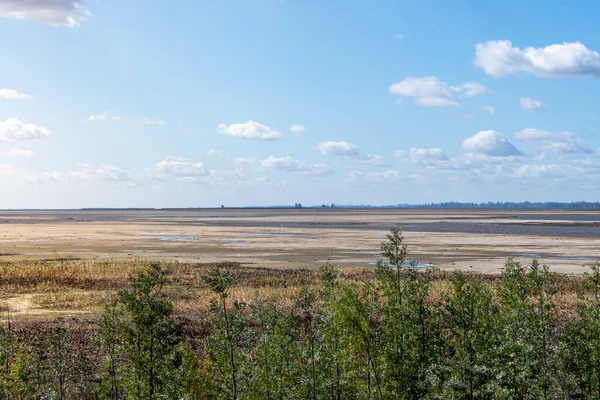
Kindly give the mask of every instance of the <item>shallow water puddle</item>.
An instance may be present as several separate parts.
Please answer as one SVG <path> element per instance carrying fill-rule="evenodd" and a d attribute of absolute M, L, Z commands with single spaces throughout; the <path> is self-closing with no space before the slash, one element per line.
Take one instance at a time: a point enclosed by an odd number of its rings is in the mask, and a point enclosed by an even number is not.
<path fill-rule="evenodd" d="M 400 265 L 403 267 L 409 267 L 414 266 L 418 268 L 423 268 L 434 267 L 435 265 L 436 264 L 429 263 L 425 263 L 417 262 L 413 263 L 409 262 L 404 262 Z M 388 263 L 382 263 L 382 265 L 387 266 L 395 266 Z M 368 265 L 377 265 L 377 262 L 369 262 Z"/>
<path fill-rule="evenodd" d="M 194 241 L 203 237 L 199 235 L 185 235 L 152 233 L 153 234 L 141 234 L 135 235 L 139 237 L 144 237 L 155 238 L 161 241 L 172 242 L 181 242 Z"/>
<path fill-rule="evenodd" d="M 222 239 L 218 241 L 225 244 L 231 244 L 248 245 L 251 243 L 250 241 L 241 239 Z"/>
<path fill-rule="evenodd" d="M 562 256 L 544 255 L 532 253 L 526 253 L 524 254 L 511 254 L 510 257 L 528 258 L 535 259 L 545 258 L 546 259 L 560 260 L 577 261 L 589 261 L 600 262 L 600 258 L 596 257 L 576 256 Z"/>

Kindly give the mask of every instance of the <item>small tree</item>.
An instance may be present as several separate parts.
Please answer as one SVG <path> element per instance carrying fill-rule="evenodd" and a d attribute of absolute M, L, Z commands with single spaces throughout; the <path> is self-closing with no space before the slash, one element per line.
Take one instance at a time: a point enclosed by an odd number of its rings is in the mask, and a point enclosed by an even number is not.
<path fill-rule="evenodd" d="M 203 278 L 204 283 L 217 295 L 219 305 L 213 302 L 213 311 L 220 307 L 222 315 L 222 320 L 225 332 L 225 340 L 227 341 L 229 365 L 230 369 L 231 387 L 231 395 L 234 400 L 238 398 L 238 369 L 234 335 L 238 330 L 234 328 L 230 317 L 228 314 L 227 300 L 230 288 L 237 282 L 237 277 L 228 270 L 223 271 L 217 268 Z"/>
<path fill-rule="evenodd" d="M 560 340 L 560 348 L 559 355 L 564 373 L 568 379 L 564 385 L 572 398 L 585 399 L 591 399 L 600 398 L 600 263 L 591 267 L 592 273 L 587 275 L 586 287 L 591 291 L 591 298 L 586 299 L 585 303 L 578 308 L 578 317 L 568 325 Z"/>
<path fill-rule="evenodd" d="M 106 361 L 105 368 L 110 381 L 109 390 L 110 398 L 115 399 L 126 397 L 132 399 L 154 399 L 166 396 L 173 390 L 169 383 L 173 378 L 172 373 L 178 366 L 174 363 L 177 346 L 181 339 L 177 331 L 177 326 L 171 317 L 173 305 L 163 291 L 169 271 L 161 268 L 159 264 L 152 264 L 148 270 L 131 279 L 129 289 L 118 292 L 112 304 L 108 305 L 103 316 L 100 328 L 100 336 Z M 126 367 L 120 368 L 121 353 L 126 363 Z"/>

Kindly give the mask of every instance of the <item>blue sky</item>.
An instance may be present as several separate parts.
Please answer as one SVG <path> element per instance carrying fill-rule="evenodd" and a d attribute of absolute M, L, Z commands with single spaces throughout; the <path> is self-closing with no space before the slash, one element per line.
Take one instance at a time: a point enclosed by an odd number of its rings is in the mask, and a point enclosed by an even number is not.
<path fill-rule="evenodd" d="M 593 18 L 600 10 L 595 1 L 577 1 L 575 6 L 562 1 L 436 1 L 232 0 L 164 1 L 0 0 L 0 208 L 83 207 L 166 207 L 291 204 L 385 204 L 454 201 L 597 201 L 600 190 L 600 101 L 600 34 Z"/>

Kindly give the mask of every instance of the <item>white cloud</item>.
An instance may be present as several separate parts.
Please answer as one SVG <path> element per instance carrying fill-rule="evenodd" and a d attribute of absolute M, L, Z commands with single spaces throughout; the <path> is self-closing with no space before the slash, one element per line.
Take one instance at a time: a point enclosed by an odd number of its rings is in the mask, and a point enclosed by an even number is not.
<path fill-rule="evenodd" d="M 33 151 L 19 148 L 12 147 L 8 151 L 0 153 L 0 155 L 8 157 L 30 157 L 34 155 L 35 154 Z"/>
<path fill-rule="evenodd" d="M 0 0 L 0 18 L 9 18 L 31 20 L 47 24 L 53 26 L 59 26 L 74 27 L 79 26 L 79 21 L 84 20 L 92 14 L 82 8 L 83 0 Z"/>
<path fill-rule="evenodd" d="M 103 165 L 96 169 L 95 172 L 96 176 L 101 179 L 107 181 L 119 182 L 132 180 L 131 174 L 126 170 L 115 166 L 109 165 Z"/>
<path fill-rule="evenodd" d="M 553 133 L 546 131 L 533 128 L 527 128 L 515 133 L 514 136 L 516 139 L 530 142 L 540 147 L 543 151 L 561 154 L 590 154 L 595 151 L 572 133 L 568 131 Z"/>
<path fill-rule="evenodd" d="M 487 105 L 483 105 L 485 106 L 481 106 L 480 109 L 490 114 L 491 115 L 495 115 L 496 113 L 496 111 L 494 107 Z"/>
<path fill-rule="evenodd" d="M 295 134 L 297 135 L 301 135 L 305 133 L 306 131 L 306 129 L 304 125 L 298 124 L 294 124 L 290 127 L 290 131 Z"/>
<path fill-rule="evenodd" d="M 474 120 L 476 119 L 475 115 L 471 114 L 466 114 L 462 117 L 464 117 L 464 119 L 469 120 Z"/>
<path fill-rule="evenodd" d="M 317 144 L 317 148 L 321 154 L 326 155 L 354 156 L 360 156 L 359 148 L 355 145 L 344 141 L 325 141 Z"/>
<path fill-rule="evenodd" d="M 394 153 L 396 158 L 408 161 L 415 164 L 426 165 L 433 165 L 441 161 L 447 161 L 448 157 L 444 154 L 442 150 L 438 148 L 421 149 L 419 148 L 412 148 L 408 151 L 397 151 Z"/>
<path fill-rule="evenodd" d="M 251 120 L 250 120 L 245 123 L 237 123 L 229 125 L 221 124 L 217 126 L 217 132 L 220 134 L 240 138 L 247 139 L 270 140 L 278 139 L 282 136 L 277 130 L 270 127 Z"/>
<path fill-rule="evenodd" d="M 480 83 L 474 82 L 466 82 L 456 87 L 452 88 L 455 92 L 464 93 L 466 97 L 474 97 L 482 95 L 490 92 L 485 86 Z"/>
<path fill-rule="evenodd" d="M 514 176 L 521 178 L 562 178 L 568 175 L 581 174 L 586 172 L 583 169 L 567 165 L 565 166 L 553 164 L 527 165 L 527 164 L 521 166 L 514 171 Z"/>
<path fill-rule="evenodd" d="M 95 121 L 107 121 L 105 120 L 119 121 L 121 118 L 118 116 L 112 116 L 108 114 L 110 113 L 104 112 L 103 113 L 98 115 L 92 114 L 86 118 L 86 121 L 94 122 Z"/>
<path fill-rule="evenodd" d="M 209 156 L 220 156 L 222 153 L 218 150 L 214 149 L 210 149 L 205 153 Z"/>
<path fill-rule="evenodd" d="M 518 149 L 507 140 L 504 136 L 497 132 L 492 130 L 487 130 L 485 131 L 481 131 L 473 136 L 468 138 L 463 141 L 462 146 L 465 150 L 475 153 L 484 154 L 488 156 L 497 157 L 518 156 L 523 154 Z"/>
<path fill-rule="evenodd" d="M 248 157 L 241 157 L 237 158 L 237 157 L 233 159 L 236 164 L 253 164 L 257 162 L 258 161 L 254 158 Z"/>
<path fill-rule="evenodd" d="M 0 98 L 3 98 L 9 100 L 22 100 L 29 99 L 32 97 L 30 96 L 19 92 L 13 89 L 1 88 L 0 89 Z"/>
<path fill-rule="evenodd" d="M 325 164 L 308 164 L 288 156 L 280 157 L 269 156 L 269 157 L 261 161 L 260 164 L 262 168 L 268 171 L 280 171 L 295 172 L 307 175 L 326 175 L 332 173 L 332 170 Z"/>
<path fill-rule="evenodd" d="M 402 40 L 403 38 L 403 34 L 399 33 L 396 33 L 394 36 L 394 40 Z"/>
<path fill-rule="evenodd" d="M 35 175 L 29 175 L 24 177 L 25 181 L 35 185 L 49 185 L 57 183 L 69 182 L 77 180 L 88 180 L 91 176 L 90 174 L 84 171 L 69 171 L 65 172 L 55 171 L 51 171 L 49 172 L 43 172 L 39 174 Z"/>
<path fill-rule="evenodd" d="M 542 110 L 543 108 L 542 102 L 537 100 L 532 99 L 528 97 L 521 97 L 520 100 L 520 104 L 521 108 L 528 110 Z"/>
<path fill-rule="evenodd" d="M 346 156 L 347 159 L 352 159 L 350 160 L 356 161 L 360 164 L 365 165 L 376 165 L 380 166 L 382 165 L 386 165 L 386 164 L 382 156 L 371 154 L 360 154 L 356 155 Z"/>
<path fill-rule="evenodd" d="M 143 123 L 149 125 L 155 125 L 164 126 L 168 124 L 164 121 L 159 119 L 156 119 L 144 118 Z"/>
<path fill-rule="evenodd" d="M 26 124 L 15 118 L 9 118 L 4 121 L 0 121 L 0 142 L 7 142 L 20 140 L 45 139 L 51 135 L 51 131 L 48 129 L 43 127 L 39 127 L 33 124 Z"/>
<path fill-rule="evenodd" d="M 362 186 L 374 184 L 382 184 L 388 183 L 392 184 L 405 177 L 400 172 L 396 170 L 374 171 L 368 171 L 354 170 L 349 172 L 347 177 L 345 180 L 347 185 L 354 186 Z"/>
<path fill-rule="evenodd" d="M 461 106 L 454 97 L 456 93 L 461 93 L 468 97 L 473 97 L 481 95 L 489 91 L 481 83 L 471 82 L 466 82 L 457 86 L 452 86 L 440 80 L 434 76 L 427 76 L 419 78 L 408 77 L 401 81 L 395 83 L 390 86 L 389 91 L 400 98 L 407 97 L 413 97 L 415 104 L 428 107 L 456 107 Z"/>
<path fill-rule="evenodd" d="M 477 44 L 474 63 L 492 77 L 499 78 L 521 73 L 525 73 L 547 78 L 568 77 L 595 77 L 600 75 L 600 54 L 589 49 L 579 42 L 555 44 L 540 48 L 529 47 L 522 49 L 513 46 L 510 40 L 497 40 Z"/>
<path fill-rule="evenodd" d="M 151 167 L 146 169 L 145 172 L 149 174 L 160 178 L 169 176 L 178 177 L 194 177 L 206 175 L 208 172 L 205 168 L 203 162 L 195 162 L 189 159 L 185 158 L 176 157 L 168 155 L 165 159 Z"/>

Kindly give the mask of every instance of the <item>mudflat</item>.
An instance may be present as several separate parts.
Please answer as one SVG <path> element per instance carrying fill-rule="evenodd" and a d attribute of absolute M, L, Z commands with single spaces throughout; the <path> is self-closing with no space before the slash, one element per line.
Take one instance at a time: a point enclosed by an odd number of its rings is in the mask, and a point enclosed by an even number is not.
<path fill-rule="evenodd" d="M 390 228 L 397 227 L 402 230 L 410 253 L 410 259 L 446 270 L 458 269 L 490 273 L 498 273 L 509 255 L 524 261 L 535 259 L 550 266 L 555 272 L 580 273 L 587 270 L 586 266 L 600 261 L 600 212 L 593 211 L 402 210 L 380 209 L 302 209 L 298 210 L 242 209 L 227 209 L 184 211 L 147 210 L 17 211 L 0 211 L 0 260 L 49 258 L 178 260 L 185 263 L 233 261 L 255 266 L 277 268 L 316 268 L 328 262 L 344 267 L 367 266 L 380 259 L 379 246 Z"/>

